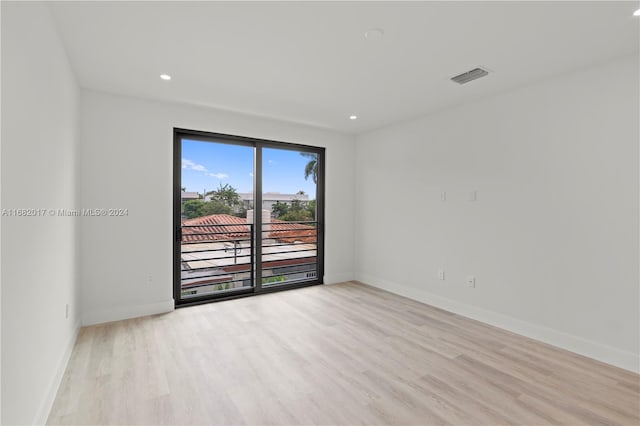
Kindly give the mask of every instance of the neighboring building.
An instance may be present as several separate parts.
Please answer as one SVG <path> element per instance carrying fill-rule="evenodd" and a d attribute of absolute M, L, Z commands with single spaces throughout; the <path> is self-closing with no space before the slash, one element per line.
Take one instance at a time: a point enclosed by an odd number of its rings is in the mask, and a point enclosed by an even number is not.
<path fill-rule="evenodd" d="M 272 206 L 278 202 L 291 205 L 292 201 L 297 200 L 304 202 L 308 202 L 310 197 L 306 194 L 285 194 L 274 192 L 265 192 L 262 197 L 262 209 L 272 211 Z M 252 208 L 254 196 L 254 193 L 238 193 L 243 204 L 248 209 Z"/>
<path fill-rule="evenodd" d="M 183 191 L 182 193 L 181 191 L 181 202 L 183 203 L 190 200 L 196 200 L 200 198 L 200 195 L 196 192 L 187 192 Z"/>

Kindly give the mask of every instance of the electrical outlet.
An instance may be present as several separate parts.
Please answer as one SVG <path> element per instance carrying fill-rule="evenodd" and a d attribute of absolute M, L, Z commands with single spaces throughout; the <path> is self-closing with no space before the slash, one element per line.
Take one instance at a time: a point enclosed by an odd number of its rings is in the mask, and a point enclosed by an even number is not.
<path fill-rule="evenodd" d="M 476 281 L 474 276 L 470 275 L 468 277 L 467 275 L 466 282 L 468 287 L 475 288 Z"/>
<path fill-rule="evenodd" d="M 469 194 L 469 200 L 472 201 L 476 201 L 477 199 L 477 191 L 471 191 Z"/>
<path fill-rule="evenodd" d="M 441 280 L 445 280 L 445 271 L 443 269 L 439 269 L 438 272 L 438 278 Z"/>
<path fill-rule="evenodd" d="M 440 195 L 441 202 L 442 201 L 446 201 L 447 197 L 447 195 L 446 191 L 442 191 Z"/>
<path fill-rule="evenodd" d="M 65 306 L 65 318 L 68 319 L 69 317 L 69 306 L 68 302 Z"/>

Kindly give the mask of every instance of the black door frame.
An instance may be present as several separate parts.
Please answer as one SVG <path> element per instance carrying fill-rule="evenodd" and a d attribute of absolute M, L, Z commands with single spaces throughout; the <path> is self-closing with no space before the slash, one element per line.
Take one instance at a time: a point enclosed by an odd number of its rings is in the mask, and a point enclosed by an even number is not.
<path fill-rule="evenodd" d="M 325 190 L 325 148 L 285 142 L 178 128 L 174 128 L 173 175 L 173 289 L 175 307 L 179 307 L 232 299 L 314 285 L 323 284 L 324 268 L 324 232 L 325 216 L 324 212 Z M 219 294 L 204 295 L 185 299 L 181 299 L 181 205 L 182 143 L 183 139 L 247 146 L 254 148 L 254 228 L 253 255 L 254 263 L 253 286 L 248 288 L 242 288 Z M 262 243 L 256 244 L 262 232 L 262 152 L 263 148 L 272 148 L 316 153 L 318 164 L 318 180 L 316 186 L 316 208 L 317 238 L 316 249 L 317 277 L 311 280 L 289 284 L 272 285 L 263 289 L 261 276 L 262 272 Z"/>

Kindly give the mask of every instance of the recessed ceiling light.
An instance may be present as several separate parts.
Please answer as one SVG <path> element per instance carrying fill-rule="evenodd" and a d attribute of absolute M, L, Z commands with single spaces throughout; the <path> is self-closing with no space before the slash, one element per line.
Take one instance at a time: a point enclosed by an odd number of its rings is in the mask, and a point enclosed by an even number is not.
<path fill-rule="evenodd" d="M 384 34 L 383 30 L 379 28 L 373 28 L 366 31 L 364 35 L 367 40 L 378 40 L 382 38 Z"/>
<path fill-rule="evenodd" d="M 356 120 L 358 117 L 356 115 L 352 115 L 348 117 L 350 118 L 348 119 L 352 120 Z"/>
<path fill-rule="evenodd" d="M 640 9 L 636 10 L 633 14 L 635 16 L 640 16 Z"/>
<path fill-rule="evenodd" d="M 171 76 L 166 74 L 161 74 L 160 77 L 163 80 L 167 80 L 165 81 L 171 80 Z"/>

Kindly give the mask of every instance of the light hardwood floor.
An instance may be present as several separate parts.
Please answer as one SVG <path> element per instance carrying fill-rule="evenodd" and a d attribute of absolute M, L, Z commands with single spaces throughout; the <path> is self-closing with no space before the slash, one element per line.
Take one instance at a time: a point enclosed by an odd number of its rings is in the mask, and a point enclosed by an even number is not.
<path fill-rule="evenodd" d="M 581 356 L 355 282 L 337 285 L 315 287 L 181 309 L 172 313 L 82 328 L 49 418 L 48 424 L 161 424 L 342 425 L 373 424 L 454 425 L 577 425 L 581 424 L 640 425 L 640 376 Z"/>

